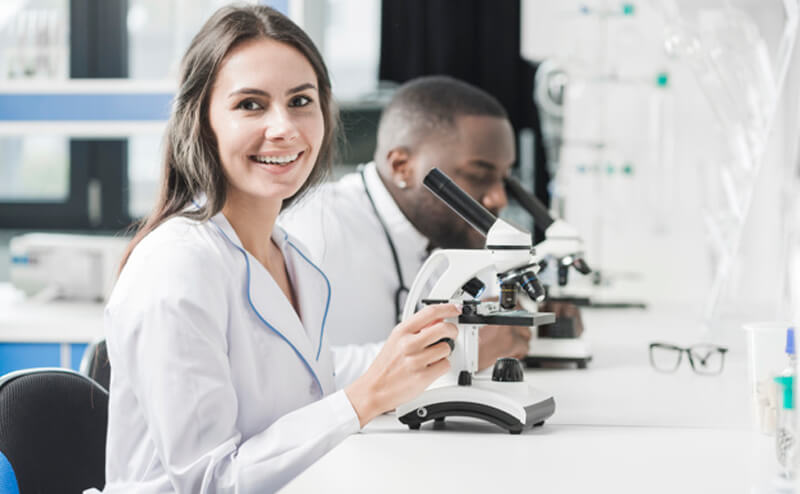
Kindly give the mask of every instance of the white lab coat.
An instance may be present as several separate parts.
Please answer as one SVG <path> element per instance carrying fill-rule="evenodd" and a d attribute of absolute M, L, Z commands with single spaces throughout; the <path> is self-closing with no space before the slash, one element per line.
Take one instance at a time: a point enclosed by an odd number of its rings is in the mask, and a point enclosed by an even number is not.
<path fill-rule="evenodd" d="M 308 258 L 300 246 L 276 226 L 272 236 L 283 253 L 300 309 L 300 318 L 266 269 L 244 249 L 230 224 L 221 213 L 206 223 L 173 217 L 144 238 L 132 253 L 113 291 L 106 310 L 106 331 L 112 370 L 105 492 L 165 493 L 263 493 L 277 490 L 350 434 L 359 430 L 359 421 L 344 391 L 335 391 L 334 366 L 327 342 L 331 289 L 327 278 Z"/>
<path fill-rule="evenodd" d="M 356 172 L 319 187 L 282 215 L 279 222 L 291 235 L 298 238 L 307 248 L 313 259 L 328 276 L 333 288 L 333 292 L 329 322 L 336 330 L 330 340 L 337 362 L 337 385 L 346 385 L 358 375 L 338 366 L 342 362 L 349 362 L 351 370 L 370 363 L 396 324 L 394 295 L 399 283 L 389 244 L 367 196 L 360 173 Z M 374 162 L 365 166 L 365 178 L 377 209 L 386 224 L 395 246 L 406 286 L 409 289 L 427 256 L 428 239 L 413 226 L 398 207 L 379 177 Z"/>

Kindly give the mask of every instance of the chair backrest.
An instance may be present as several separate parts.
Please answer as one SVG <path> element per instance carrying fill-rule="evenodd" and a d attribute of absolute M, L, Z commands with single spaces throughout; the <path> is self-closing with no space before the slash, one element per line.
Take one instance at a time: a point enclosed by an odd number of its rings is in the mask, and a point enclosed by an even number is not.
<path fill-rule="evenodd" d="M 91 378 L 108 391 L 110 383 L 110 376 L 111 368 L 105 338 L 89 345 L 86 350 L 82 358 L 80 365 L 80 372 L 85 375 Z"/>
<path fill-rule="evenodd" d="M 78 493 L 93 486 L 102 489 L 105 483 L 105 449 L 108 414 L 108 393 L 94 381 L 72 370 L 49 368 L 18 371 L 0 377 L 0 478 L 10 484 L 4 487 L 12 493 L 11 483 L 15 483 L 20 494 L 33 493 Z"/>

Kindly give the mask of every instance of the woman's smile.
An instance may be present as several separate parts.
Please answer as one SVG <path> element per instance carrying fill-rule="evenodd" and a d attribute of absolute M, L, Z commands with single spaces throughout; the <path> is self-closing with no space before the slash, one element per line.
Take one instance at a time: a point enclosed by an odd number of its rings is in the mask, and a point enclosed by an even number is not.
<path fill-rule="evenodd" d="M 295 152 L 287 152 L 251 155 L 247 158 L 254 163 L 260 168 L 270 173 L 277 174 L 283 174 L 294 168 L 294 165 L 300 162 L 306 151 L 297 151 Z"/>

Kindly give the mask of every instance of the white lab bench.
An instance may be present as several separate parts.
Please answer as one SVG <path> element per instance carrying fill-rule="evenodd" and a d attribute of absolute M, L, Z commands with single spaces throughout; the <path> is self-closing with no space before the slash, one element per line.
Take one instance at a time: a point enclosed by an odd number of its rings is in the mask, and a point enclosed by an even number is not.
<path fill-rule="evenodd" d="M 468 419 L 447 419 L 444 428 L 435 428 L 431 422 L 412 432 L 391 414 L 379 417 L 358 434 L 354 434 L 286 486 L 281 493 L 322 492 L 372 493 L 445 492 L 471 493 L 506 492 L 725 493 L 770 492 L 775 467 L 773 438 L 752 432 L 744 339 L 737 329 L 726 333 L 723 343 L 730 347 L 722 375 L 714 377 L 694 375 L 684 355 L 680 370 L 672 375 L 653 371 L 648 362 L 648 342 L 665 341 L 683 345 L 700 342 L 700 331 L 674 310 L 584 310 L 584 320 L 595 356 L 588 369 L 539 369 L 526 371 L 527 381 L 554 394 L 557 411 L 545 425 L 513 436 L 490 424 Z"/>
<path fill-rule="evenodd" d="M 21 299 L 18 294 L 13 292 L 8 284 L 0 284 L 0 375 L 18 369 L 34 367 L 66 367 L 77 369 L 84 351 L 88 344 L 103 338 L 103 304 L 90 302 L 68 302 L 60 301 L 40 302 Z"/>
<path fill-rule="evenodd" d="M 490 424 L 466 419 L 448 419 L 442 430 L 427 422 L 420 431 L 411 431 L 390 414 L 379 417 L 358 434 L 351 436 L 284 488 L 282 493 L 329 492 L 528 492 L 709 493 L 768 492 L 775 466 L 773 438 L 752 432 L 743 335 L 736 331 L 728 332 L 720 343 L 730 346 L 722 376 L 695 376 L 685 358 L 678 373 L 662 375 L 649 366 L 647 345 L 654 340 L 686 345 L 702 341 L 698 328 L 673 310 L 593 310 L 584 310 L 584 320 L 594 357 L 588 369 L 538 369 L 526 371 L 527 381 L 554 394 L 557 411 L 545 425 L 513 436 Z M 86 344 L 103 337 L 102 303 L 11 301 L 0 296 L 0 375 L 12 368 L 59 365 L 76 368 Z"/>

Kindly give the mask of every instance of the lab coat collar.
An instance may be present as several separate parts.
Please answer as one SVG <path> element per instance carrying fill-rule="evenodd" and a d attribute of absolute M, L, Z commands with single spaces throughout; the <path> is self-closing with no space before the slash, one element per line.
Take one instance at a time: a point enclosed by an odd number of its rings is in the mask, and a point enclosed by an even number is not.
<path fill-rule="evenodd" d="M 291 346 L 319 384 L 323 396 L 334 391 L 333 368 L 330 352 L 322 351 L 325 335 L 325 324 L 330 303 L 331 293 L 330 283 L 322 271 L 312 263 L 296 242 L 278 224 L 273 227 L 272 238 L 283 254 L 289 276 L 292 282 L 302 321 L 271 275 L 261 263 L 244 248 L 234 229 L 221 211 L 210 220 L 225 238 L 245 259 L 247 270 L 245 282 L 250 307 L 268 331 L 273 332 Z"/>
<path fill-rule="evenodd" d="M 375 162 L 369 162 L 364 169 L 365 179 L 370 193 L 373 198 L 377 210 L 389 230 L 395 244 L 407 246 L 420 255 L 421 259 L 427 258 L 427 248 L 429 241 L 423 234 L 419 232 L 402 212 L 386 188 L 378 174 Z"/>

